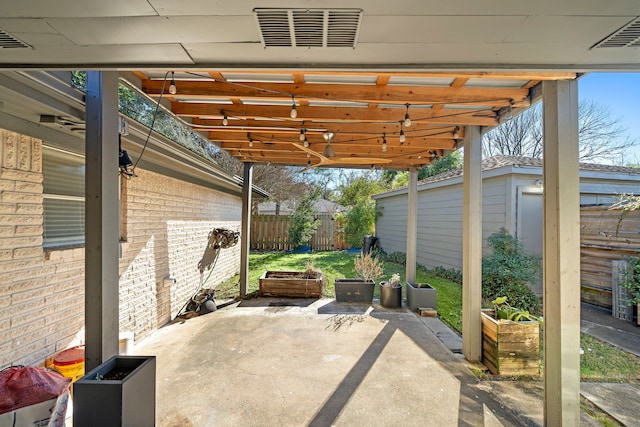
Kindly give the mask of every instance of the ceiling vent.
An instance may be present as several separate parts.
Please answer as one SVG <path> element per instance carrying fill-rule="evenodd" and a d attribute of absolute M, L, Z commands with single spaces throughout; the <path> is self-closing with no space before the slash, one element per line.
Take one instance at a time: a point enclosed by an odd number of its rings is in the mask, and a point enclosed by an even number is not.
<path fill-rule="evenodd" d="M 261 39 L 263 47 L 298 47 L 313 48 L 344 47 L 355 48 L 363 13 L 362 9 L 270 9 L 258 8 L 253 10 L 257 22 L 260 29 Z"/>
<path fill-rule="evenodd" d="M 23 42 L 0 28 L 0 48 L 30 48 L 31 46 Z"/>
<path fill-rule="evenodd" d="M 609 48 L 640 47 L 640 17 L 636 17 L 636 18 L 594 46 L 596 48 Z"/>

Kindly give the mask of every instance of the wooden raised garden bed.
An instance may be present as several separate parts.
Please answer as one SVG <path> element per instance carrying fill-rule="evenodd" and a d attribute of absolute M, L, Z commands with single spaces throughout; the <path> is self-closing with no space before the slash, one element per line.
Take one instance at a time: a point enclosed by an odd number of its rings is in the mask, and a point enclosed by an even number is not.
<path fill-rule="evenodd" d="M 321 273 L 313 274 L 309 274 L 306 272 L 282 271 L 266 271 L 259 279 L 259 296 L 286 297 L 313 298 L 320 298 L 322 295 L 323 275 Z"/>
<path fill-rule="evenodd" d="M 491 312 L 483 312 L 481 313 L 482 327 L 482 362 L 493 374 L 506 375 L 539 375 L 540 368 L 539 322 L 535 321 L 524 321 L 516 322 L 508 320 L 498 320 L 493 317 Z"/>

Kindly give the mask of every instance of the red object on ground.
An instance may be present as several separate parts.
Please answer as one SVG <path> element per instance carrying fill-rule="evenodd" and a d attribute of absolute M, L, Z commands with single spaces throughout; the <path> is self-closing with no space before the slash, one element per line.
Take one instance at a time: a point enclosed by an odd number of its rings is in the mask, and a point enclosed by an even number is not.
<path fill-rule="evenodd" d="M 10 367 L 0 372 L 0 414 L 54 399 L 66 392 L 69 386 L 71 380 L 56 372 L 42 368 L 26 366 L 28 367 Z"/>

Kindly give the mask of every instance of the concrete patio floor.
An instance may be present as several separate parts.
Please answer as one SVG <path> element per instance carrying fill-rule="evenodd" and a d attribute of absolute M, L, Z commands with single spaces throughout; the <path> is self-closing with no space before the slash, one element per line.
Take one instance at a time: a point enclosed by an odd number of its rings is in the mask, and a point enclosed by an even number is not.
<path fill-rule="evenodd" d="M 336 304 L 334 300 L 285 300 L 261 298 L 237 303 L 206 315 L 168 325 L 135 346 L 135 354 L 157 355 L 157 425 L 161 427 L 186 426 L 345 426 L 359 425 L 402 426 L 479 426 L 522 425 L 515 411 L 502 405 L 483 389 L 462 360 L 447 349 L 416 315 L 405 310 L 385 310 L 376 305 L 369 307 Z"/>

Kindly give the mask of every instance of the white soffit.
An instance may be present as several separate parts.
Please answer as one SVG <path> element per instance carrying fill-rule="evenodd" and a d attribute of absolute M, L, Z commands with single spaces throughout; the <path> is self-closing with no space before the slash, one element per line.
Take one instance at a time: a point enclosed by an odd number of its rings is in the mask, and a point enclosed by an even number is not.
<path fill-rule="evenodd" d="M 453 78 L 420 77 L 412 76 L 391 76 L 388 81 L 388 85 L 393 86 L 393 85 L 414 86 L 450 86 L 455 79 Z"/>
<path fill-rule="evenodd" d="M 231 82 L 250 82 L 277 83 L 293 83 L 293 76 L 290 74 L 264 74 L 242 73 L 234 73 L 226 72 L 222 74 L 226 81 Z"/>

